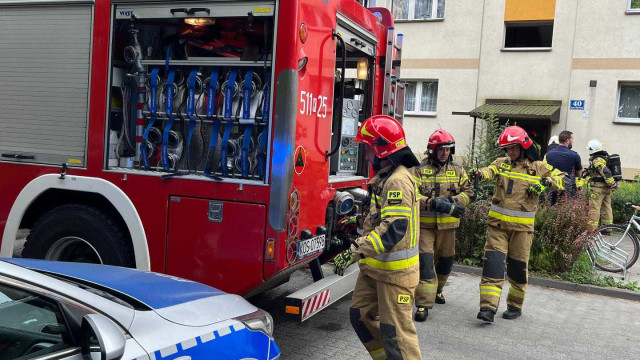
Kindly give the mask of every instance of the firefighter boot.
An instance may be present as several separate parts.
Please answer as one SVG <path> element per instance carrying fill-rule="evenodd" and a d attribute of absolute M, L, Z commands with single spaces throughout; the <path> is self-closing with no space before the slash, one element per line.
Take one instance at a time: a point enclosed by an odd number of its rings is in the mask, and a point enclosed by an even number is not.
<path fill-rule="evenodd" d="M 424 306 L 417 305 L 417 310 L 414 316 L 414 320 L 419 322 L 423 322 L 427 320 L 428 314 L 428 308 Z"/>
<path fill-rule="evenodd" d="M 508 305 L 506 310 L 503 314 L 503 318 L 506 319 L 510 320 L 515 319 L 520 316 L 521 316 L 522 312 L 521 309 L 514 306 Z"/>
<path fill-rule="evenodd" d="M 495 310 L 491 308 L 487 307 L 482 307 L 479 312 L 477 316 L 477 318 L 486 322 L 493 323 L 494 321 Z"/>
<path fill-rule="evenodd" d="M 440 304 L 445 304 L 446 302 L 445 298 L 442 292 L 439 292 L 436 294 L 435 303 Z"/>

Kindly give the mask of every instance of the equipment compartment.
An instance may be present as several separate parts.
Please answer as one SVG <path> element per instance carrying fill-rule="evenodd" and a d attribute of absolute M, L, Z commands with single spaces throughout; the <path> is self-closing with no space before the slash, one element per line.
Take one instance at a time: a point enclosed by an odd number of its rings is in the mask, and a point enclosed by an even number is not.
<path fill-rule="evenodd" d="M 108 145 L 108 169 L 132 171 L 169 176 L 218 177 L 265 181 L 270 133 L 269 119 L 272 107 L 272 60 L 274 49 L 274 21 L 275 5 L 267 3 L 180 3 L 180 7 L 159 4 L 143 5 L 119 5 L 115 7 L 111 57 L 112 61 Z"/>

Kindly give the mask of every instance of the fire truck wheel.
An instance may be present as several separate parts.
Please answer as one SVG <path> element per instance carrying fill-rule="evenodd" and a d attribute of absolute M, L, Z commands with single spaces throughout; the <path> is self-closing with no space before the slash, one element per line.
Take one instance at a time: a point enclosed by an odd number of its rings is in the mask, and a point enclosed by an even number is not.
<path fill-rule="evenodd" d="M 115 218 L 107 212 L 91 206 L 76 204 L 59 206 L 46 213 L 32 226 L 22 253 L 22 257 L 62 261 L 96 263 L 129 267 L 135 267 L 135 259 L 133 249 L 126 232 Z"/>

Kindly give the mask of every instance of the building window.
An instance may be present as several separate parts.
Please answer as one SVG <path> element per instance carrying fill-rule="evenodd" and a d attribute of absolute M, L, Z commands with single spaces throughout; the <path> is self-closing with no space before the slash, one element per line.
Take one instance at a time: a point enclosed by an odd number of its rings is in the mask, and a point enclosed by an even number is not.
<path fill-rule="evenodd" d="M 438 81 L 407 81 L 405 91 L 405 103 L 404 114 L 410 114 L 432 116 L 436 116 L 437 107 Z"/>
<path fill-rule="evenodd" d="M 640 123 L 640 83 L 620 83 L 618 89 L 618 104 L 616 118 L 616 122 Z"/>
<path fill-rule="evenodd" d="M 393 4 L 392 4 L 394 19 L 399 20 L 412 20 L 435 19 L 444 19 L 444 14 L 445 0 L 393 0 Z"/>
<path fill-rule="evenodd" d="M 640 0 L 628 0 L 628 9 L 627 7 L 628 12 L 640 12 Z"/>
<path fill-rule="evenodd" d="M 543 21 L 537 21 L 535 22 L 505 22 L 505 34 L 504 49 L 550 49 L 552 46 L 553 26 L 553 22 Z"/>

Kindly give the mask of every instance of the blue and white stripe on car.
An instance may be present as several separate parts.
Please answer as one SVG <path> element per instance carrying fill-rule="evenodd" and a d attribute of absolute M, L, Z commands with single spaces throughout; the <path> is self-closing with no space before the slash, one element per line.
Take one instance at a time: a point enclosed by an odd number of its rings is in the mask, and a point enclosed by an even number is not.
<path fill-rule="evenodd" d="M 262 332 L 249 329 L 242 323 L 238 322 L 230 326 L 224 326 L 196 337 L 159 349 L 149 352 L 151 360 L 169 360 L 210 359 L 212 354 L 216 354 L 216 357 L 227 359 L 242 359 L 271 360 L 278 359 L 280 355 L 280 351 L 274 340 Z M 141 358 L 133 360 L 143 360 Z"/>

